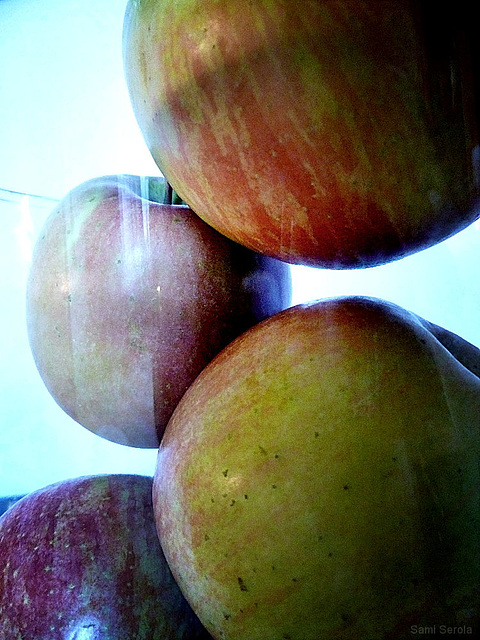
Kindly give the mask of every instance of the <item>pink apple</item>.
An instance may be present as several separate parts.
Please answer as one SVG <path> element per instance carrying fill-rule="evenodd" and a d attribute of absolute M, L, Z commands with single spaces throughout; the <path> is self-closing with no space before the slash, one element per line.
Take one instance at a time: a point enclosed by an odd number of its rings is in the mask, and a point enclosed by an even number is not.
<path fill-rule="evenodd" d="M 27 315 L 30 344 L 39 372 L 51 394 L 62 408 L 79 423 L 101 436 L 118 443 L 139 447 L 156 447 L 174 407 L 195 377 L 217 352 L 243 331 L 289 305 L 291 284 L 288 265 L 255 253 L 229 240 L 204 223 L 187 206 L 165 205 L 150 200 L 152 190 L 157 197 L 165 185 L 160 179 L 144 179 L 134 176 L 112 176 L 92 180 L 77 187 L 63 199 L 48 219 L 37 241 L 30 271 L 27 294 Z"/>
<path fill-rule="evenodd" d="M 105 475 L 84 477 L 63 481 L 36 491 L 15 504 L 0 519 L 0 565 L 3 569 L 0 584 L 0 637 L 4 640 L 204 640 L 210 638 L 183 597 L 167 565 L 156 535 L 151 498 L 152 478 L 128 475 Z"/>

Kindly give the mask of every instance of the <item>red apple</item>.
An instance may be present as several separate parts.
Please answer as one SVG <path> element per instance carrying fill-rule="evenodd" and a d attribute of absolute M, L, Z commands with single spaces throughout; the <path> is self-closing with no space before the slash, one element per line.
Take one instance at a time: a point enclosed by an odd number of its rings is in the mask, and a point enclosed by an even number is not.
<path fill-rule="evenodd" d="M 34 492 L 15 504 L 0 519 L 0 637 L 5 640 L 205 640 L 210 638 L 183 597 L 167 565 L 156 535 L 151 498 L 152 478 L 128 475 L 105 475 L 84 477 L 60 482 Z"/>
<path fill-rule="evenodd" d="M 478 64 L 477 30 L 473 3 L 460 0 L 456 2 L 335 0 L 256 0 L 131 0 L 126 10 L 124 32 L 124 66 L 134 111 L 151 154 L 173 187 L 198 215 L 225 235 L 253 249 L 293 263 L 336 268 L 370 266 L 393 260 L 428 246 L 465 227 L 479 215 Z"/>
<path fill-rule="evenodd" d="M 162 192 L 164 185 L 160 179 L 143 179 L 133 176 L 112 176 L 92 180 L 78 186 L 63 199 L 47 220 L 37 242 L 30 270 L 27 293 L 27 315 L 30 344 L 39 372 L 51 394 L 62 408 L 83 426 L 112 441 L 138 447 L 157 447 L 165 425 L 179 399 L 202 368 L 232 339 L 255 323 L 288 306 L 290 297 L 290 271 L 288 265 L 257 254 L 229 240 L 208 226 L 186 206 L 164 205 L 148 199 L 152 192 Z"/>
<path fill-rule="evenodd" d="M 386 301 L 366 298 L 336 298 L 291 308 L 274 316 L 239 337 L 206 367 L 181 400 L 169 423 L 160 446 L 154 482 L 154 507 L 160 540 L 173 574 L 199 618 L 217 640 L 406 640 L 414 627 L 437 624 L 464 625 L 473 638 L 480 630 L 480 350 L 460 338 Z"/>

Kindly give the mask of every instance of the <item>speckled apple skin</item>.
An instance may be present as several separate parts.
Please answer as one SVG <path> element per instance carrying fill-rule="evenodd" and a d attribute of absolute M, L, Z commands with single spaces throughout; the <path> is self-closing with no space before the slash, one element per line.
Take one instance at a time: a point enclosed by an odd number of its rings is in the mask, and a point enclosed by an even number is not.
<path fill-rule="evenodd" d="M 392 303 L 359 297 L 329 299 L 293 307 L 256 326 L 228 346 L 199 376 L 176 409 L 160 446 L 154 482 L 154 506 L 161 543 L 173 572 L 197 614 L 216 640 L 409 640 L 412 625 L 467 625 L 474 637 L 480 630 L 480 349 Z"/>
<path fill-rule="evenodd" d="M 193 613 L 181 593 L 167 565 L 159 544 L 154 525 L 151 497 L 152 479 L 145 476 L 123 475 L 106 475 L 85 477 L 64 481 L 41 489 L 27 496 L 10 508 L 0 519 L 0 637 L 4 640 L 204 640 L 210 638 Z"/>
<path fill-rule="evenodd" d="M 206 364 L 229 342 L 256 323 L 289 305 L 291 285 L 288 265 L 251 251 L 231 241 L 207 225 L 186 206 L 163 205 L 144 196 L 131 176 L 128 183 L 115 177 L 100 177 L 78 186 L 63 199 L 47 220 L 36 243 L 28 279 L 26 312 L 29 341 L 38 370 L 52 397 L 78 423 L 102 437 L 127 446 L 156 448 L 171 413 L 187 388 Z"/>

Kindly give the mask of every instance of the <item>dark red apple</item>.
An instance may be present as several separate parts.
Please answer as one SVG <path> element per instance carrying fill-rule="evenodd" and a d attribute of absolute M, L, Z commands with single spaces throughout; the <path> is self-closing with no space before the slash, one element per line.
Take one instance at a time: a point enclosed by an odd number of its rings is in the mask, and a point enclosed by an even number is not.
<path fill-rule="evenodd" d="M 77 187 L 63 199 L 48 219 L 38 238 L 30 270 L 27 292 L 27 318 L 30 343 L 39 372 L 51 394 L 62 408 L 83 426 L 112 441 L 138 447 L 157 447 L 164 428 L 177 402 L 202 368 L 230 341 L 252 325 L 289 305 L 291 284 L 289 265 L 255 253 L 227 239 L 198 218 L 186 205 L 163 205 L 148 198 L 161 196 L 165 185 L 161 179 L 143 179 L 133 176 L 112 176 L 92 180 Z"/>
<path fill-rule="evenodd" d="M 293 307 L 259 324 L 233 342 L 203 370 L 177 406 L 160 445 L 154 483 L 154 506 L 160 540 L 173 574 L 199 618 L 217 640 L 407 640 L 415 629 L 435 624 L 462 627 L 469 636 L 480 638 L 480 349 L 456 336 L 389 302 L 366 298 L 336 298 Z"/>
<path fill-rule="evenodd" d="M 34 492 L 13 505 L 0 519 L 0 638 L 7 640 L 205 640 L 210 638 L 185 600 L 166 563 L 155 530 L 151 497 L 152 478 L 129 475 L 105 475 L 84 477 L 60 482 Z"/>
<path fill-rule="evenodd" d="M 370 266 L 393 260 L 428 246 L 467 226 L 479 215 L 478 62 L 478 36 L 473 2 L 462 0 L 433 3 L 428 0 L 303 0 L 297 3 L 290 0 L 130 0 L 125 17 L 124 42 L 125 71 L 134 111 L 152 156 L 176 191 L 202 218 L 229 237 L 257 251 L 295 263 L 337 268 Z"/>

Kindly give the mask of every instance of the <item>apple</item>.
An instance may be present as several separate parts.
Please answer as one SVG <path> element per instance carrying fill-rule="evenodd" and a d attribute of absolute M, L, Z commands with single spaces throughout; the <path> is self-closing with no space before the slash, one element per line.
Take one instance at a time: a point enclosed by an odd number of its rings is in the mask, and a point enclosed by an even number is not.
<path fill-rule="evenodd" d="M 336 297 L 293 307 L 255 326 L 231 343 L 204 369 L 177 406 L 160 445 L 154 478 L 153 501 L 158 533 L 167 561 L 183 592 L 204 625 L 217 640 L 404 640 L 411 636 L 411 628 L 443 623 L 480 631 L 480 350 L 461 338 L 387 301 L 365 297 Z"/>
<path fill-rule="evenodd" d="M 156 535 L 151 496 L 152 478 L 132 475 L 98 475 L 65 480 L 38 490 L 21 499 L 0 518 L 0 564 L 2 571 L 0 586 L 0 635 L 3 640 L 205 640 L 210 637 L 183 597 L 167 565 Z"/>
<path fill-rule="evenodd" d="M 156 448 L 165 426 L 177 402 L 202 368 L 230 341 L 252 325 L 288 306 L 291 292 L 290 268 L 287 264 L 255 253 L 229 240 L 207 225 L 185 205 L 162 204 L 149 198 L 161 199 L 165 190 L 163 179 L 128 176 L 105 176 L 82 183 L 65 196 L 47 220 L 36 243 L 27 286 L 27 322 L 30 345 L 39 372 L 52 396 L 69 415 L 86 428 L 111 441 L 135 447 Z"/>
<path fill-rule="evenodd" d="M 197 214 L 226 236 L 255 250 L 292 263 L 333 268 L 366 267 L 388 262 L 429 246 L 468 226 L 479 214 L 478 53 L 476 23 L 472 2 L 443 3 L 351 0 L 259 0 L 250 3 L 243 0 L 130 0 L 125 15 L 123 42 L 125 75 L 134 111 L 150 153 L 172 186 Z"/>

